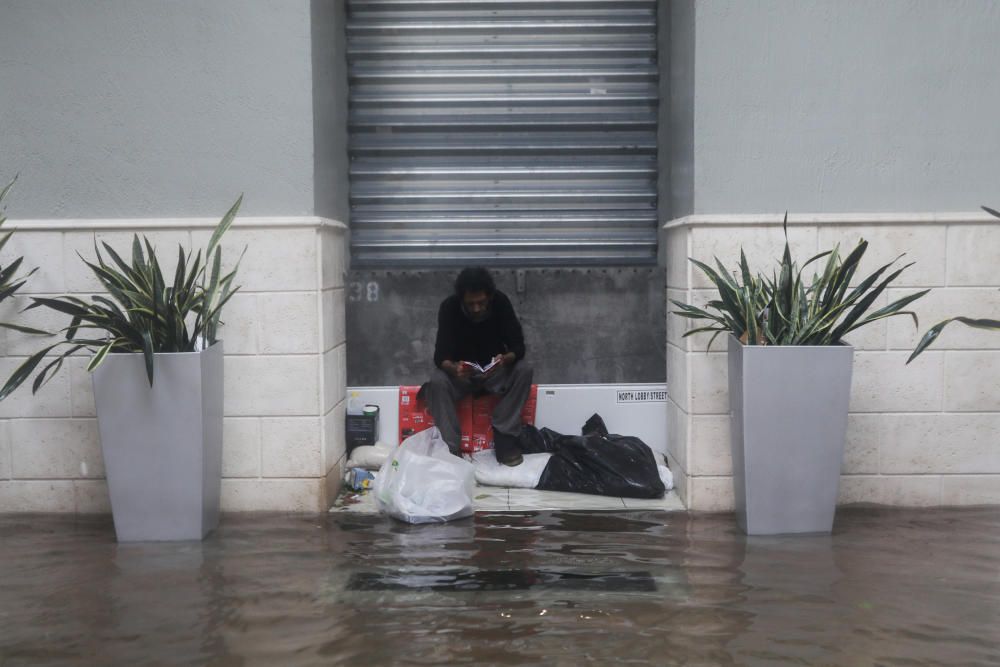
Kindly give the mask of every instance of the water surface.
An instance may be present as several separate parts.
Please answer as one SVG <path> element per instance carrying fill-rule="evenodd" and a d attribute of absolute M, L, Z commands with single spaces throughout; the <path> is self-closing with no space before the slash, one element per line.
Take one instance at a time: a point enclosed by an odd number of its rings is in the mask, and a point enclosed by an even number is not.
<path fill-rule="evenodd" d="M 445 526 L 408 526 L 377 516 L 340 514 L 325 516 L 281 515 L 231 516 L 203 543 L 116 545 L 110 517 L 0 515 L 0 665 L 260 665 L 403 664 L 531 665 L 700 664 L 899 665 L 1000 664 L 1000 508 L 923 510 L 841 509 L 832 537 L 745 538 L 736 530 L 732 516 L 653 512 L 575 512 L 487 513 Z"/>

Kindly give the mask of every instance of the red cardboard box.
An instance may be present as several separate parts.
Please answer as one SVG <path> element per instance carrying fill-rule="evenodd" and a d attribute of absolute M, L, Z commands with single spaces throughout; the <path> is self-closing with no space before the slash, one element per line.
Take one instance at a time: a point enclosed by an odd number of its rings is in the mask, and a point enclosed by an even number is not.
<path fill-rule="evenodd" d="M 464 454 L 493 448 L 493 435 L 491 423 L 492 412 L 501 397 L 493 395 L 486 395 L 478 397 L 467 396 L 458 402 L 457 408 L 462 434 L 461 450 Z M 399 391 L 399 425 L 400 443 L 410 436 L 434 425 L 433 419 L 428 411 L 425 402 L 418 399 L 419 386 L 400 386 Z M 537 385 L 532 385 L 529 397 L 522 412 L 522 422 L 528 424 L 534 424 L 537 402 Z"/>

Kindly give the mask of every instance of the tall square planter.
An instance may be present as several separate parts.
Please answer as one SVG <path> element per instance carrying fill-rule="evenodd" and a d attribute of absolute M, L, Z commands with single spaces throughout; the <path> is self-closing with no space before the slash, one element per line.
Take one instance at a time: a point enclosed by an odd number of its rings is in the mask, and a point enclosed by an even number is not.
<path fill-rule="evenodd" d="M 110 354 L 92 374 L 99 429 L 116 533 L 119 541 L 200 540 L 218 525 L 221 473 L 223 422 L 223 346 L 220 342 L 201 352 L 155 354 L 154 386 L 149 386 L 142 354 Z"/>
<path fill-rule="evenodd" d="M 738 524 L 749 535 L 795 533 L 827 533 L 831 531 L 837 502 L 847 425 L 853 362 L 853 347 L 846 345 L 822 346 L 746 346 L 730 336 L 728 358 L 733 476 Z"/>

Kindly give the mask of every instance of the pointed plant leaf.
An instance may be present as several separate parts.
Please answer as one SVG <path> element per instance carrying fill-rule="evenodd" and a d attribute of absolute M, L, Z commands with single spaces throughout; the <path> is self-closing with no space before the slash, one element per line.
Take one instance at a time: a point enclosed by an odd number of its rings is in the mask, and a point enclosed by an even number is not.
<path fill-rule="evenodd" d="M 1000 218 L 1000 212 L 997 211 L 989 207 L 981 206 L 984 211 L 996 218 Z M 2 196 L 0 196 L 0 199 L 2 199 Z"/>
<path fill-rule="evenodd" d="M 26 334 L 48 336 L 54 335 L 50 332 L 10 323 L 0 322 L 0 328 L 11 330 Z"/>
<path fill-rule="evenodd" d="M 116 341 L 112 341 L 99 349 L 96 354 L 92 357 L 87 366 L 87 371 L 90 372 L 98 368 L 115 345 Z"/>
<path fill-rule="evenodd" d="M 220 221 L 216 227 L 209 241 L 206 251 L 206 258 L 212 254 L 222 237 L 232 224 L 243 200 L 243 194 L 241 194 L 233 205 Z"/>
<path fill-rule="evenodd" d="M 0 400 L 4 399 L 20 386 L 31 374 L 34 370 L 50 351 L 54 349 L 58 344 L 43 349 L 31 356 L 16 369 L 8 379 L 2 389 L 0 389 Z"/>
<path fill-rule="evenodd" d="M 968 318 L 968 317 L 961 316 L 947 319 L 938 323 L 929 329 L 924 335 L 906 362 L 908 364 L 912 361 L 931 345 L 939 336 L 945 327 L 952 322 L 958 321 L 971 327 L 992 330 L 996 330 L 1000 331 L 1000 320 Z"/>
<path fill-rule="evenodd" d="M 142 346 L 142 350 L 144 357 L 146 370 L 150 386 L 153 387 L 154 365 L 154 352 L 152 339 L 149 331 L 142 331 L 141 333 L 143 342 Z"/>

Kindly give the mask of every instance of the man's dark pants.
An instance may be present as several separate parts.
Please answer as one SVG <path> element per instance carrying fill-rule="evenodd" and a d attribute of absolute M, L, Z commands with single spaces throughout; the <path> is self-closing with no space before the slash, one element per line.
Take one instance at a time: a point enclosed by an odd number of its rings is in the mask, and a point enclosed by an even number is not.
<path fill-rule="evenodd" d="M 456 407 L 456 402 L 466 395 L 484 393 L 500 395 L 500 400 L 493 412 L 492 422 L 497 460 L 501 461 L 517 451 L 517 440 L 522 426 L 521 412 L 530 394 L 533 375 L 532 366 L 520 359 L 512 366 L 503 366 L 480 383 L 453 377 L 438 368 L 435 369 L 427 386 L 427 405 L 435 423 L 452 452 L 459 453 L 461 442 L 461 429 Z"/>

